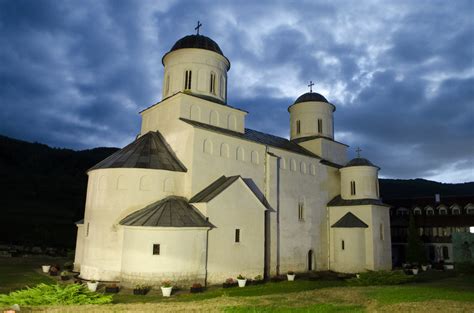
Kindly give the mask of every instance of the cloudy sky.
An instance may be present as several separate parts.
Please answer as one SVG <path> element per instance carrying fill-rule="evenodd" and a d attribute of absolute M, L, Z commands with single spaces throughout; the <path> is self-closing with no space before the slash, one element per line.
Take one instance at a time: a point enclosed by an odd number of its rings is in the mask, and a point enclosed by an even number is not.
<path fill-rule="evenodd" d="M 363 149 L 362 155 L 382 167 L 381 176 L 396 178 L 423 178 L 447 182 L 474 181 L 474 17 L 474 1 L 237 1 L 42 1 L 0 0 L 0 134 L 29 141 L 37 141 L 56 147 L 84 149 L 100 146 L 125 146 L 139 131 L 139 111 L 160 100 L 163 70 L 160 59 L 180 37 L 193 33 L 197 19 L 203 23 L 201 33 L 214 39 L 232 63 L 228 85 L 228 103 L 248 111 L 247 127 L 288 138 L 289 119 L 287 108 L 298 96 L 308 90 L 307 85 L 310 80 L 316 82 L 315 89 L 336 105 L 335 121 L 336 139 L 350 145 L 351 157 L 357 145 Z"/>

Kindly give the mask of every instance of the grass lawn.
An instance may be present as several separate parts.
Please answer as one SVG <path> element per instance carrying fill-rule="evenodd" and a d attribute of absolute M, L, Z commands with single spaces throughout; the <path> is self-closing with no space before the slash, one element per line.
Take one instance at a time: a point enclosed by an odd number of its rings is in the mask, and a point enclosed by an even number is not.
<path fill-rule="evenodd" d="M 107 305 L 57 306 L 28 308 L 33 312 L 431 312 L 474 312 L 474 274 L 466 275 L 450 272 L 439 272 L 431 271 L 420 275 L 418 281 L 403 285 L 385 286 L 350 287 L 343 280 L 305 280 L 274 282 L 242 288 L 229 288 L 211 287 L 203 293 L 195 294 L 179 291 L 170 298 L 163 298 L 159 289 L 153 290 L 145 296 L 134 296 L 130 290 L 124 289 L 114 296 L 114 304 Z M 52 282 L 51 278 L 40 273 L 39 267 L 43 262 L 15 262 L 0 260 L 0 294 L 27 285 L 33 285 L 40 282 Z"/>

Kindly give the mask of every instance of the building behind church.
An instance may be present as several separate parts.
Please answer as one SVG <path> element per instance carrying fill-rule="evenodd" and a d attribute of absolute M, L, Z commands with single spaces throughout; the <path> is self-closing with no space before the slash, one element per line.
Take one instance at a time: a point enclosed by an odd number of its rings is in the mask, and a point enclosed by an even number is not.
<path fill-rule="evenodd" d="M 75 268 L 83 279 L 106 281 L 121 281 L 124 285 L 139 282 L 157 284 L 166 279 L 185 285 L 196 282 L 213 284 L 241 274 L 248 277 L 260 275 L 268 277 L 291 271 L 299 272 L 328 270 L 351 273 L 368 270 L 391 269 L 391 249 L 389 209 L 379 198 L 378 177 L 379 168 L 363 157 L 347 160 L 347 145 L 335 140 L 333 117 L 336 107 L 320 94 L 311 91 L 300 96 L 288 108 L 290 124 L 290 140 L 246 128 L 246 111 L 229 105 L 227 94 L 227 74 L 231 65 L 216 42 L 205 36 L 197 34 L 183 37 L 163 57 L 164 75 L 161 101 L 140 112 L 142 120 L 141 131 L 136 140 L 90 169 L 84 220 L 77 223 L 77 238 Z"/>

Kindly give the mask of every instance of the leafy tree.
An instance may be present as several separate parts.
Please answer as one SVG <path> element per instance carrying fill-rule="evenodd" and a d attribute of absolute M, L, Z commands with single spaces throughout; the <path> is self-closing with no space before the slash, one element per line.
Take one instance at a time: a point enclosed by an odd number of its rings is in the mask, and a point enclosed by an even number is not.
<path fill-rule="evenodd" d="M 415 219 L 413 214 L 410 214 L 409 222 L 408 235 L 407 259 L 408 263 L 413 263 L 422 264 L 427 262 L 426 254 L 424 248 L 423 243 L 420 237 L 417 229 L 415 223 Z"/>

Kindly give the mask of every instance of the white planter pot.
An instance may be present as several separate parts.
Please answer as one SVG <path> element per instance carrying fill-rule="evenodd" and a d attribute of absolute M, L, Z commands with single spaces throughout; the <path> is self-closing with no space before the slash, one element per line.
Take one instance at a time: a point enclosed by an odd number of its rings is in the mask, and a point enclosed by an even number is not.
<path fill-rule="evenodd" d="M 418 274 L 419 270 L 418 268 L 413 268 L 412 271 L 413 274 L 416 275 Z"/>
<path fill-rule="evenodd" d="M 294 281 L 295 280 L 295 276 L 297 275 L 293 274 L 287 274 L 287 277 L 288 281 Z"/>
<path fill-rule="evenodd" d="M 172 292 L 172 288 L 174 287 L 161 287 L 163 297 L 170 297 Z"/>
<path fill-rule="evenodd" d="M 237 279 L 239 287 L 245 287 L 247 279 Z"/>
<path fill-rule="evenodd" d="M 43 273 L 48 273 L 51 267 L 50 265 L 43 265 L 42 268 Z"/>
<path fill-rule="evenodd" d="M 443 266 L 445 270 L 453 270 L 454 269 L 454 265 L 450 264 L 446 264 Z"/>
<path fill-rule="evenodd" d="M 96 291 L 98 286 L 98 282 L 87 282 L 87 286 L 90 291 L 94 292 Z"/>
<path fill-rule="evenodd" d="M 427 271 L 428 270 L 428 266 L 426 265 L 422 265 L 421 267 L 423 271 Z"/>

